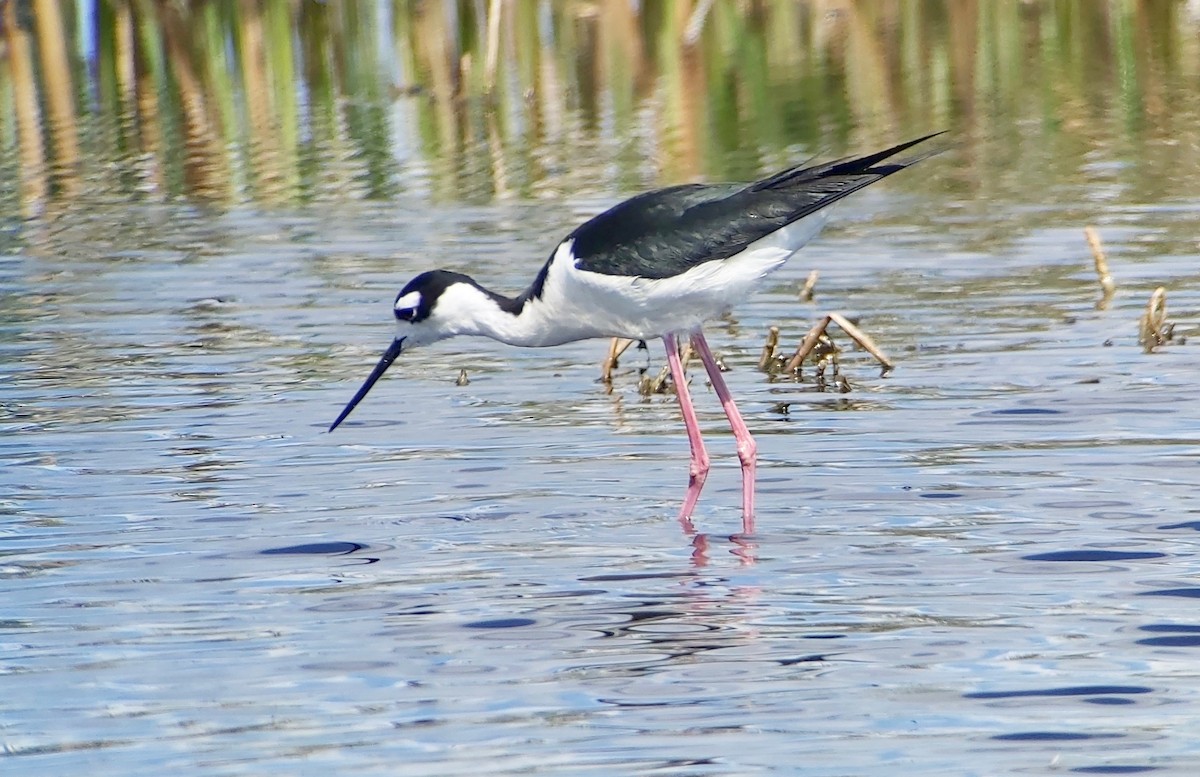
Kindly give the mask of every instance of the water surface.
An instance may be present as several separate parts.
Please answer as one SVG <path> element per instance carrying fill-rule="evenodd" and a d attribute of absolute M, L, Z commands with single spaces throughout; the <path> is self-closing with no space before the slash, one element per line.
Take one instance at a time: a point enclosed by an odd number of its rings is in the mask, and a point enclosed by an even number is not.
<path fill-rule="evenodd" d="M 618 172 L 569 186 L 530 167 L 516 168 L 565 192 L 454 196 L 438 148 L 396 165 L 407 185 L 380 196 L 206 199 L 189 191 L 155 197 L 97 190 L 12 200 L 0 260 L 0 594 L 0 744 L 13 773 L 370 774 L 1125 774 L 1192 774 L 1200 762 L 1198 573 L 1200 422 L 1195 411 L 1199 198 L 1183 160 L 1198 147 L 1195 129 L 1122 124 L 1126 103 L 1099 112 L 1093 140 L 1064 129 L 1047 145 L 1013 141 L 1004 125 L 975 131 L 968 116 L 953 114 L 948 152 L 841 205 L 829 229 L 735 315 L 708 329 L 761 451 L 757 533 L 742 537 L 737 459 L 715 395 L 698 380 L 692 385 L 715 463 L 690 536 L 674 517 L 686 483 L 687 443 L 673 398 L 638 394 L 638 368 L 661 369 L 661 346 L 624 359 L 610 394 L 596 380 L 605 342 L 525 350 L 464 338 L 405 355 L 335 435 L 324 432 L 390 338 L 390 299 L 407 278 L 434 265 L 466 271 L 507 292 L 523 288 L 562 233 L 632 190 Z M 888 377 L 841 338 L 849 394 L 764 375 L 754 368 L 768 326 L 794 344 L 827 309 L 852 314 L 898 364 Z M 1148 354 L 1138 343 L 1138 318 L 1155 287 L 1165 286 L 1176 339 Z M 1098 226 L 1119 292 L 1103 307 L 1082 227 Z M 1196 76 L 1187 46 L 1159 85 Z M 737 170 L 762 149 L 742 147 L 707 164 Z M 822 272 L 814 302 L 799 302 L 795 290 L 811 268 Z M 816 150 L 767 145 L 770 155 L 795 161 Z M 603 161 L 604 129 L 577 155 Z M 857 121 L 855 133 L 893 137 Z"/>

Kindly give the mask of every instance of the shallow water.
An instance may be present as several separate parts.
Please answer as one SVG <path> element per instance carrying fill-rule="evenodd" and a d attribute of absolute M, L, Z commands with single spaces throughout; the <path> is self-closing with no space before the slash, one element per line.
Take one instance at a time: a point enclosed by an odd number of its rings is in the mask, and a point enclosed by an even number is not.
<path fill-rule="evenodd" d="M 1196 489 L 1200 426 L 1193 408 L 1198 364 L 1189 341 L 1142 353 L 1135 322 L 1153 284 L 1168 284 L 1170 311 L 1196 311 L 1197 256 L 1171 237 L 1181 212 L 1151 208 L 1103 213 L 1101 221 L 1134 223 L 1105 233 L 1120 291 L 1104 311 L 1079 230 L 1036 228 L 991 252 L 947 249 L 986 225 L 962 217 L 955 203 L 924 202 L 916 225 L 910 200 L 883 186 L 840 209 L 833 227 L 710 339 L 731 365 L 729 380 L 761 445 L 758 533 L 739 536 L 737 463 L 714 396 L 695 387 L 716 464 L 690 538 L 673 516 L 686 479 L 687 446 L 672 398 L 637 394 L 637 367 L 661 368 L 661 352 L 626 357 L 611 395 L 596 382 L 603 342 L 532 351 L 463 339 L 406 355 L 337 434 L 323 432 L 387 343 L 392 290 L 433 256 L 511 290 L 524 282 L 578 208 L 516 203 L 461 209 L 405 203 L 286 214 L 150 208 L 143 219 L 172 224 L 175 248 L 147 234 L 104 234 L 119 215 L 97 208 L 6 260 L 4 436 L 4 711 L 0 738 L 20 773 L 158 773 L 185 765 L 194 773 L 487 773 L 930 774 L 1189 772 L 1200 759 L 1194 730 L 1200 698 Z M 794 342 L 825 308 L 852 312 L 899 365 L 886 379 L 863 353 L 845 354 L 848 395 L 766 377 L 753 369 L 766 327 L 778 323 Z M 810 266 L 822 269 L 816 303 L 797 303 L 794 288 Z M 1176 312 L 1180 336 L 1194 325 Z"/>
<path fill-rule="evenodd" d="M 0 85 L 0 774 L 533 774 L 810 775 L 1195 774 L 1200 767 L 1200 627 L 1198 366 L 1200 49 L 1194 3 L 718 3 L 691 45 L 685 4 L 506 2 L 495 91 L 485 96 L 485 3 L 213 3 L 38 3 L 38 14 L 5 6 Z M 611 394 L 597 381 L 606 342 L 527 351 L 464 338 L 405 355 L 336 434 L 325 431 L 389 342 L 393 294 L 415 272 L 443 265 L 506 291 L 524 288 L 556 241 L 583 218 L 640 189 L 686 181 L 751 177 L 810 156 L 862 152 L 945 127 L 947 152 L 844 202 L 825 231 L 731 319 L 708 327 L 760 451 L 757 531 L 742 535 L 737 457 L 714 394 L 699 379 L 692 384 L 715 465 L 690 535 L 675 518 L 686 485 L 688 446 L 673 397 L 638 394 L 639 369 L 661 370 L 661 344 L 624 357 Z M 755 368 L 769 326 L 791 347 L 829 310 L 853 316 L 898 365 L 889 375 L 838 335 L 849 393 L 764 375 Z M 1138 317 L 1161 284 L 1176 338 L 1149 354 L 1137 343 Z M 1097 225 L 1119 290 L 1104 306 L 1082 227 Z M 811 268 L 821 271 L 815 302 L 798 302 L 797 287 Z M 58 60 L 45 40 L 71 41 Z"/>

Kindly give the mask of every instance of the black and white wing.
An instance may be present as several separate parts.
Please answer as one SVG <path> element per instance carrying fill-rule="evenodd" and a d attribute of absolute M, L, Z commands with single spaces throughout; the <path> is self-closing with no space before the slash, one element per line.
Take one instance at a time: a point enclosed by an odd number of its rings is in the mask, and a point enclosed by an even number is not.
<path fill-rule="evenodd" d="M 603 274 L 660 279 L 678 275 L 700 264 L 732 257 L 763 237 L 828 206 L 846 196 L 932 155 L 936 151 L 888 164 L 879 163 L 940 133 L 934 133 L 867 156 L 809 167 L 794 167 L 752 184 L 697 184 L 676 186 L 636 196 L 587 221 L 568 236 L 577 269 Z"/>

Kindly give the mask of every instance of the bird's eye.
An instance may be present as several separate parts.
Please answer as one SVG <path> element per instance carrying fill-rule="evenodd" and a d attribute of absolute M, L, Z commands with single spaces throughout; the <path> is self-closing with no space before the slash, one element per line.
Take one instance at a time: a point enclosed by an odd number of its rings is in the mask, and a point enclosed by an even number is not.
<path fill-rule="evenodd" d="M 412 322 L 417 314 L 417 309 L 414 307 L 408 307 L 404 308 L 399 308 L 395 309 L 395 317 L 399 320 Z"/>

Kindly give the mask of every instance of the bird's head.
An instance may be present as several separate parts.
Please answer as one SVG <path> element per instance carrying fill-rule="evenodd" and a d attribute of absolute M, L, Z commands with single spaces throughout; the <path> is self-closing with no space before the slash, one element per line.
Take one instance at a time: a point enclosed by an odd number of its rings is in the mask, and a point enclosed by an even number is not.
<path fill-rule="evenodd" d="M 460 318 L 450 314 L 456 308 L 455 297 L 461 294 L 472 294 L 478 287 L 467 275 L 444 270 L 424 272 L 412 279 L 397 295 L 393 308 L 396 325 L 394 338 L 365 382 L 329 428 L 331 432 L 347 417 L 402 352 L 462 333 L 459 326 Z"/>

